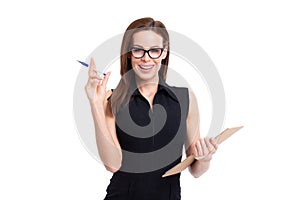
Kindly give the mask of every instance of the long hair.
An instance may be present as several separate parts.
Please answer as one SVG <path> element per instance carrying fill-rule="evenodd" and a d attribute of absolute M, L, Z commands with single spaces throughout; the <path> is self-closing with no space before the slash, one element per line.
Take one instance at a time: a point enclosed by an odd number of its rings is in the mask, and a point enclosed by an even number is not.
<path fill-rule="evenodd" d="M 126 73 L 132 70 L 131 59 L 131 54 L 130 50 L 132 43 L 132 38 L 134 34 L 140 31 L 146 30 L 150 30 L 161 36 L 163 39 L 163 44 L 164 48 L 167 48 L 167 54 L 165 58 L 161 62 L 161 67 L 159 71 L 159 76 L 165 81 L 166 79 L 169 60 L 169 48 L 170 50 L 169 41 L 169 35 L 164 24 L 162 22 L 153 20 L 152 18 L 142 18 L 136 20 L 129 25 L 124 34 L 121 47 L 120 64 L 120 72 L 121 78 L 117 86 L 114 90 L 108 102 L 108 110 L 110 114 L 116 115 L 117 111 L 121 107 L 122 103 L 128 103 L 130 95 L 128 97 L 130 87 L 133 82 L 135 78 L 132 72 Z"/>

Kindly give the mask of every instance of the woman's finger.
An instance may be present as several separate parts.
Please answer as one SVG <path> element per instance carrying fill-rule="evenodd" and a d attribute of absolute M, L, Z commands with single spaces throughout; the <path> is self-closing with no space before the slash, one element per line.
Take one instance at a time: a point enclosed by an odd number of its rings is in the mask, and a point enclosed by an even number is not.
<path fill-rule="evenodd" d="M 102 85 L 106 87 L 107 83 L 108 80 L 111 73 L 112 72 L 107 72 L 106 75 L 105 74 L 102 81 Z"/>
<path fill-rule="evenodd" d="M 90 75 L 88 76 L 92 76 L 94 73 L 94 69 L 95 71 L 96 67 L 93 57 L 92 57 L 90 61 L 88 74 Z"/>
<path fill-rule="evenodd" d="M 99 83 L 100 83 L 101 79 L 100 80 L 95 78 L 93 79 L 89 79 L 87 85 L 88 88 L 96 88 Z"/>
<path fill-rule="evenodd" d="M 99 80 L 104 78 L 102 78 L 102 77 L 98 75 L 97 71 L 95 71 L 89 74 L 89 78 L 93 78 L 91 79 L 95 78 Z"/>
<path fill-rule="evenodd" d="M 210 141 L 213 146 L 215 150 L 215 152 L 218 148 L 218 144 L 216 139 L 214 138 L 210 138 Z"/>
<path fill-rule="evenodd" d="M 203 154 L 201 146 L 199 140 L 195 143 L 195 145 L 196 157 L 201 156 L 203 156 Z"/>
<path fill-rule="evenodd" d="M 206 157 L 203 153 L 201 145 L 199 140 L 198 140 L 195 145 L 195 150 L 196 148 L 195 152 L 196 151 L 195 159 L 197 160 L 201 160 L 205 158 Z"/>
<path fill-rule="evenodd" d="M 97 69 L 96 71 L 96 66 L 93 58 L 92 57 L 90 62 L 88 74 L 89 78 L 93 78 L 91 79 L 95 78 L 100 80 L 101 78 L 98 74 Z"/>
<path fill-rule="evenodd" d="M 205 140 L 205 143 L 208 150 L 208 153 L 211 153 L 215 151 L 215 149 L 213 145 L 211 144 L 210 139 L 206 137 L 204 140 Z"/>
<path fill-rule="evenodd" d="M 205 157 L 208 153 L 208 150 L 205 142 L 203 138 L 202 139 L 201 137 L 200 142 L 202 149 L 203 154 Z"/>

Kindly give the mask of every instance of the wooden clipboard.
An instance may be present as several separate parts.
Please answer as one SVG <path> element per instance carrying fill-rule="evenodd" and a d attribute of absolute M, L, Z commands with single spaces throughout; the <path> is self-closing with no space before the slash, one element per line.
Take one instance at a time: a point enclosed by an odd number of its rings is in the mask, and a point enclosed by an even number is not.
<path fill-rule="evenodd" d="M 190 155 L 184 160 L 166 172 L 162 177 L 165 177 L 173 175 L 181 172 L 184 170 L 195 161 L 195 159 L 194 155 Z M 225 130 L 215 137 L 216 140 L 218 144 L 220 144 L 236 132 L 242 128 L 244 127 L 242 126 L 238 127 L 229 128 L 225 129 Z"/>

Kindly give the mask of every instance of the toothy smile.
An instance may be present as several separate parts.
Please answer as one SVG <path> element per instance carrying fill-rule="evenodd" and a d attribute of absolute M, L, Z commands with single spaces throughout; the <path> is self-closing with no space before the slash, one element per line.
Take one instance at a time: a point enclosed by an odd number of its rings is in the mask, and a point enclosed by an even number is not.
<path fill-rule="evenodd" d="M 139 65 L 139 66 L 141 69 L 148 70 L 154 67 L 154 65 Z"/>

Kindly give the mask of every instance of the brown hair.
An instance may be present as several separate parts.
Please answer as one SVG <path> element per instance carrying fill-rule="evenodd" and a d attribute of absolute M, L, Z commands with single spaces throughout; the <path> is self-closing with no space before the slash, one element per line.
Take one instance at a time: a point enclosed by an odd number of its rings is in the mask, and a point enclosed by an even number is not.
<path fill-rule="evenodd" d="M 161 65 L 159 72 L 159 76 L 164 80 L 166 80 L 167 71 L 169 59 L 169 48 L 170 50 L 169 41 L 169 35 L 164 24 L 151 18 L 142 18 L 134 21 L 129 25 L 124 34 L 121 47 L 120 66 L 120 72 L 121 78 L 117 86 L 109 99 L 108 104 L 108 110 L 110 114 L 116 115 L 117 111 L 121 106 L 123 102 L 128 103 L 130 95 L 128 97 L 130 87 L 133 82 L 131 82 L 136 80 L 132 73 L 127 73 L 132 69 L 131 60 L 131 54 L 130 50 L 132 43 L 132 38 L 134 33 L 145 30 L 149 30 L 153 31 L 159 35 L 163 37 L 163 44 L 164 48 L 167 48 L 167 53 L 166 58 L 162 60 Z"/>

